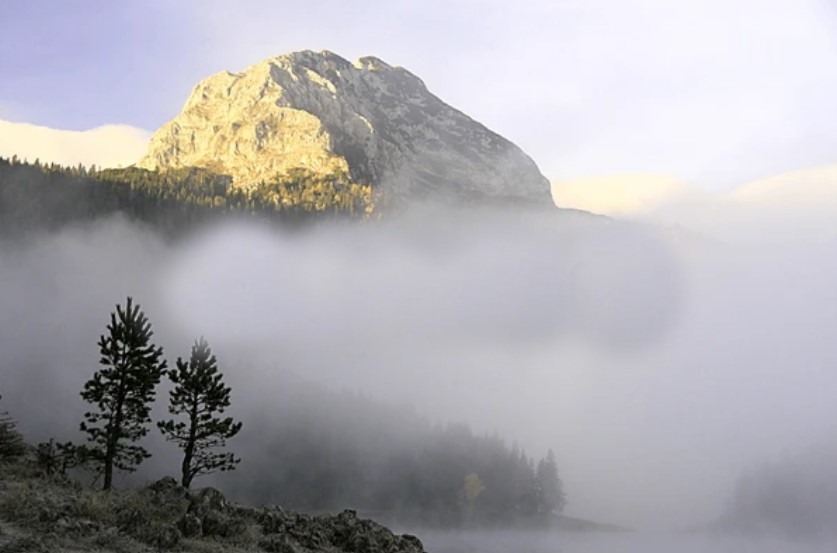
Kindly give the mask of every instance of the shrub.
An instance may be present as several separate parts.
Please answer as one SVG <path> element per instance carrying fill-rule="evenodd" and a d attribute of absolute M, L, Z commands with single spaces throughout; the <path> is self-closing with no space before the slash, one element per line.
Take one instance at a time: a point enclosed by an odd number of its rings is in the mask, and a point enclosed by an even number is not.
<path fill-rule="evenodd" d="M 8 462 L 22 457 L 26 452 L 26 447 L 21 435 L 17 430 L 15 421 L 11 418 L 7 412 L 0 411 L 0 461 Z"/>

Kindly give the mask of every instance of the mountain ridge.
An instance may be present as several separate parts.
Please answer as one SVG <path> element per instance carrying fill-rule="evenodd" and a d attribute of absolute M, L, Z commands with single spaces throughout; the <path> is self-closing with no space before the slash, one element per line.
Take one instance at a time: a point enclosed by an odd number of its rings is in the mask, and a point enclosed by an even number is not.
<path fill-rule="evenodd" d="M 259 182 L 280 179 L 299 168 L 321 175 L 335 175 L 373 186 L 391 202 L 450 196 L 470 200 L 494 199 L 551 205 L 550 185 L 531 158 L 517 146 L 433 95 L 420 78 L 400 67 L 391 65 L 374 56 L 363 56 L 353 63 L 331 52 L 304 50 L 268 58 L 237 73 L 222 71 L 197 83 L 180 113 L 154 133 L 147 152 L 136 165 L 149 170 L 195 166 L 234 176 L 236 186 L 247 187 Z"/>

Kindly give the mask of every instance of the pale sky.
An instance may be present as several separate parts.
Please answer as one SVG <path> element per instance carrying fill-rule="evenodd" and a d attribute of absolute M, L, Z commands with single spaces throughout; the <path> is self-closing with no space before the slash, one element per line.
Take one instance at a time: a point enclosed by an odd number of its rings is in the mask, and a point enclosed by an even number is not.
<path fill-rule="evenodd" d="M 162 1 L 113 2 L 104 0 L 6 0 L 0 7 L 0 119 L 68 130 L 84 130 L 105 125 L 131 125 L 150 132 L 176 115 L 197 80 L 224 69 L 239 70 L 266 57 L 297 49 L 329 49 L 351 59 L 370 54 L 413 71 L 438 96 L 520 145 L 553 181 L 627 173 L 669 175 L 712 191 L 725 191 L 777 173 L 837 163 L 837 11 L 831 0 L 587 0 L 519 1 L 433 0 L 390 2 Z"/>

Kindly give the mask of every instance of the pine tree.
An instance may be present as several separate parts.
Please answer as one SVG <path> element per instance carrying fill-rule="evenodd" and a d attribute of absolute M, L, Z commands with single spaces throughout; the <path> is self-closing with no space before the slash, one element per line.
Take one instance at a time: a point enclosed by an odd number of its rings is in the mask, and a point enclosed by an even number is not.
<path fill-rule="evenodd" d="M 87 447 L 83 445 L 77 445 L 71 442 L 58 443 L 52 438 L 48 441 L 39 443 L 36 447 L 36 464 L 47 477 L 55 476 L 66 477 L 68 470 L 79 468 L 91 468 L 95 470 L 95 459 L 92 459 Z"/>
<path fill-rule="evenodd" d="M 222 419 L 214 415 L 222 413 L 230 405 L 230 388 L 224 384 L 222 374 L 218 372 L 217 361 L 203 336 L 192 348 L 190 362 L 185 362 L 178 357 L 176 370 L 169 370 L 168 375 L 176 387 L 170 392 L 169 412 L 173 415 L 185 415 L 186 421 L 159 421 L 158 426 L 165 435 L 167 440 L 175 442 L 184 452 L 182 467 L 182 485 L 188 489 L 193 478 L 202 474 L 235 469 L 240 460 L 227 452 L 218 453 L 212 450 L 226 446 L 226 440 L 233 437 L 240 431 L 242 424 L 228 417 Z"/>
<path fill-rule="evenodd" d="M 111 489 L 114 468 L 132 472 L 149 454 L 143 447 L 132 444 L 147 434 L 150 420 L 150 406 L 154 398 L 156 387 L 166 367 L 162 349 L 151 342 L 153 334 L 148 318 L 129 296 L 125 308 L 117 305 L 107 329 L 107 334 L 101 336 L 99 341 L 101 369 L 86 383 L 81 394 L 84 400 L 96 406 L 99 410 L 86 413 L 80 426 L 82 431 L 86 432 L 91 445 L 87 451 L 101 464 L 104 477 L 103 490 Z"/>
<path fill-rule="evenodd" d="M 542 514 L 548 516 L 561 512 L 566 504 L 566 499 L 563 490 L 563 485 L 559 477 L 554 452 L 550 449 L 547 454 L 546 458 L 541 460 L 538 465 L 536 472 L 536 478 L 538 487 L 540 491 L 540 510 Z"/>
<path fill-rule="evenodd" d="M 27 451 L 22 436 L 17 430 L 15 422 L 6 411 L 0 411 L 0 461 L 6 461 L 13 460 L 21 456 Z"/>

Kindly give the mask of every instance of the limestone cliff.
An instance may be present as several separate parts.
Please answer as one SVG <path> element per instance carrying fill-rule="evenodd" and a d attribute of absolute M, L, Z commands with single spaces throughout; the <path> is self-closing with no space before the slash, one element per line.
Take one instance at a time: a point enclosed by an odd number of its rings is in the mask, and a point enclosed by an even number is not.
<path fill-rule="evenodd" d="M 492 199 L 550 203 L 550 186 L 531 159 L 516 146 L 431 94 L 420 79 L 402 68 L 391 66 L 374 57 L 363 57 L 353 64 L 331 52 L 300 51 L 268 59 L 239 73 L 221 72 L 196 85 L 180 114 L 156 132 L 147 152 L 137 165 L 148 169 L 196 166 L 232 175 L 239 186 L 275 179 L 298 167 L 319 174 L 348 174 L 353 181 L 372 185 L 391 201 L 450 196 L 468 200 Z"/>

